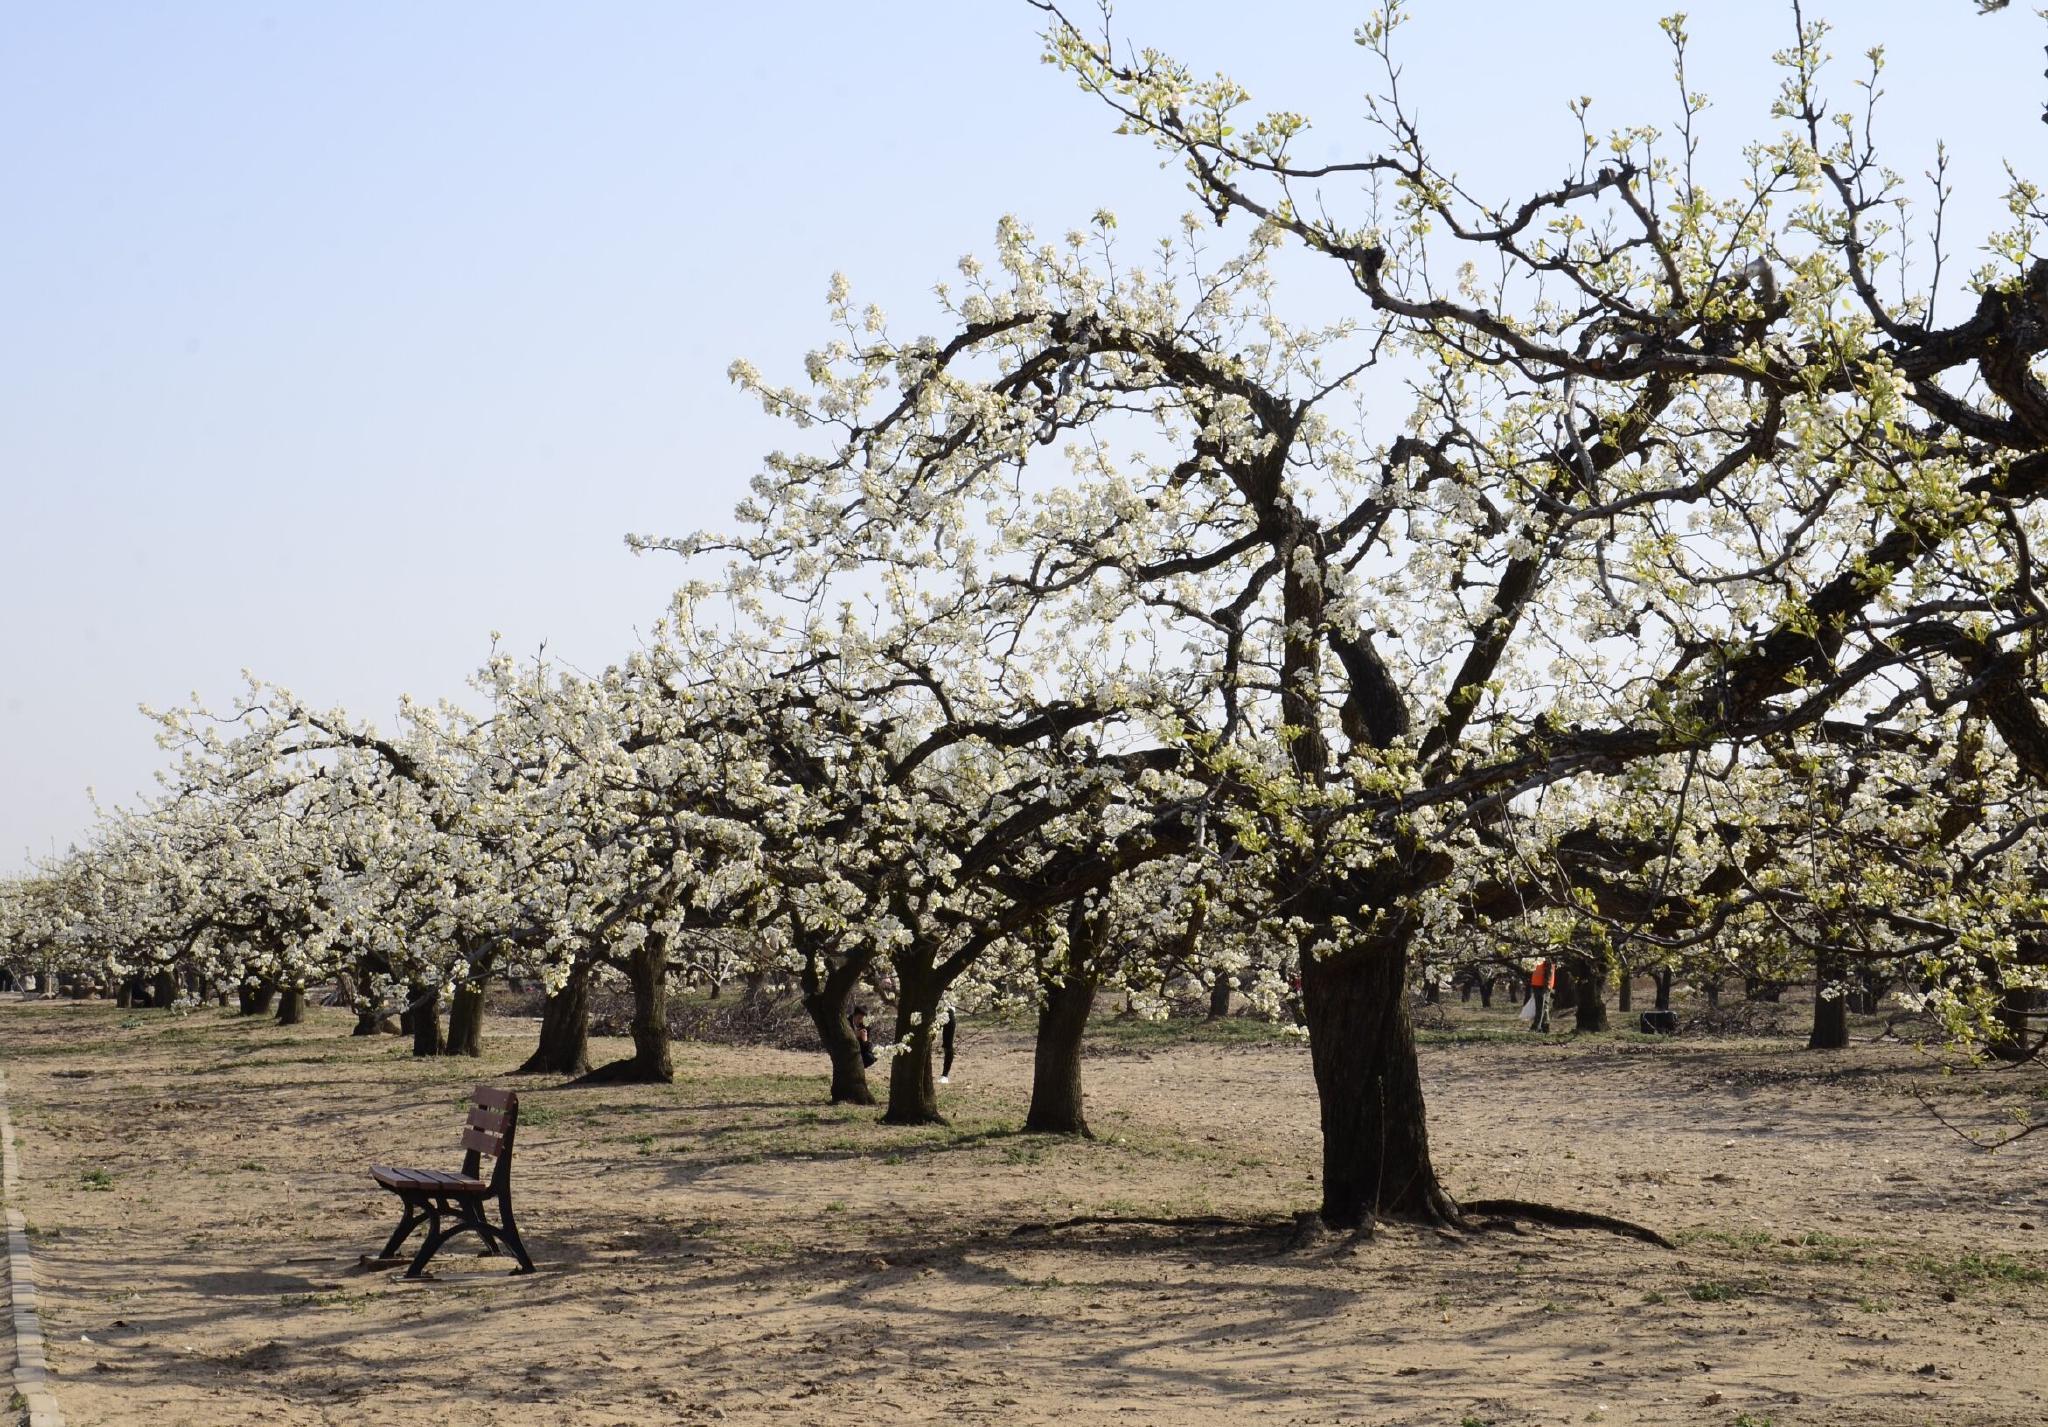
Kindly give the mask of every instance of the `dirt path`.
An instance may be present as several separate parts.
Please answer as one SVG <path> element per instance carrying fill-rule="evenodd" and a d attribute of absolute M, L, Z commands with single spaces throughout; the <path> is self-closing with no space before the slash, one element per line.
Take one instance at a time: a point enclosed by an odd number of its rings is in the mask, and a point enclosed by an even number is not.
<path fill-rule="evenodd" d="M 1603 1235 L 1543 1231 L 1452 1240 L 1399 1229 L 1355 1249 L 1289 1246 L 1290 1215 L 1316 1201 L 1316 1108 L 1299 1046 L 1188 1043 L 1088 1060 L 1093 1144 L 1020 1136 L 1029 1045 L 969 1027 L 944 1129 L 898 1131 L 820 1104 L 822 1063 L 805 1054 L 685 1046 L 673 1087 L 584 1089 L 527 1081 L 516 1183 L 522 1222 L 543 1272 L 516 1280 L 494 1259 L 444 1257 L 441 1282 L 413 1286 L 351 1268 L 397 1216 L 361 1170 L 369 1160 L 450 1161 L 461 1098 L 477 1079 L 505 1083 L 533 1029 L 494 1023 L 484 1062 L 414 1062 L 392 1041 L 352 1041 L 338 1012 L 289 1030 L 206 1011 L 183 1019 L 107 1008 L 8 1004 L 0 1016 L 58 1396 L 73 1427 L 464 1421 L 489 1402 L 492 1425 L 818 1422 L 1563 1424 L 2024 1424 L 2048 1419 L 2048 1193 L 2042 1136 L 1994 1156 L 1971 1152 L 1914 1100 L 1920 1086 L 1958 1123 L 1986 1128 L 2045 1090 L 2039 1071 L 1950 1076 L 1897 1045 L 1816 1057 L 1779 1043 L 1450 1044 L 1424 1052 L 1435 1139 L 1446 1182 L 1460 1196 L 1537 1198 L 1646 1220 L 1679 1240 L 1675 1254 Z M 1025 1228 L 1083 1216 L 1228 1217 L 1237 1226 Z"/>

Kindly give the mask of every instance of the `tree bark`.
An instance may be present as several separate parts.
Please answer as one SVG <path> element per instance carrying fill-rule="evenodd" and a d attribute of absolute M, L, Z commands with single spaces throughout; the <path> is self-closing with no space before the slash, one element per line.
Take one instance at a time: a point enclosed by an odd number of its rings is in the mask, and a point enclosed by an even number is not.
<path fill-rule="evenodd" d="M 1228 1018 L 1230 1011 L 1233 985 L 1230 973 L 1219 969 L 1215 973 L 1210 989 L 1207 1019 L 1213 1021 Z M 1041 1036 L 1043 1033 L 1043 1018 L 1041 1017 Z"/>
<path fill-rule="evenodd" d="M 627 970 L 634 1001 L 630 1029 L 634 1050 L 632 1057 L 593 1070 L 590 1078 L 610 1082 L 637 1083 L 671 1083 L 674 1078 L 667 1014 L 667 944 L 665 935 L 652 930 L 628 960 Z"/>
<path fill-rule="evenodd" d="M 1406 995 L 1406 939 L 1389 938 L 1332 955 L 1302 957 L 1302 992 L 1319 1100 L 1323 1148 L 1322 1221 L 1333 1229 L 1360 1228 L 1379 1216 L 1435 1222 L 1456 1218 L 1456 1206 L 1438 1185 L 1429 1154 L 1426 1115 Z"/>
<path fill-rule="evenodd" d="M 239 990 L 239 1013 L 244 1016 L 256 1016 L 265 1014 L 270 1010 L 275 989 L 269 982 L 243 982 Z"/>
<path fill-rule="evenodd" d="M 868 1080 L 857 1039 L 846 1018 L 851 998 L 872 959 L 873 952 L 860 952 L 846 957 L 819 978 L 814 965 L 807 965 L 802 1003 L 829 1058 L 831 1074 L 830 1101 L 834 1104 L 874 1105 L 876 1101 Z"/>
<path fill-rule="evenodd" d="M 1091 960 L 1069 973 L 1059 984 L 1047 986 L 1038 1017 L 1034 1056 L 1032 1096 L 1024 1127 L 1027 1132 L 1066 1134 L 1093 1138 L 1085 1119 L 1080 1047 L 1098 987 L 1099 973 Z"/>
<path fill-rule="evenodd" d="M 151 1006 L 158 1008 L 168 1008 L 177 997 L 177 979 L 171 970 L 165 969 L 158 971 L 152 981 Z"/>
<path fill-rule="evenodd" d="M 283 1026 L 297 1025 L 305 1020 L 307 1004 L 307 994 L 303 984 L 295 984 L 284 988 L 277 1005 L 276 1024 Z"/>
<path fill-rule="evenodd" d="M 893 959 L 899 976 L 895 1039 L 900 1047 L 889 1059 L 889 1101 L 882 1118 L 884 1123 L 907 1125 L 947 1123 L 938 1111 L 932 1060 L 934 1018 L 946 985 L 932 963 L 931 950 L 914 943 L 899 950 Z"/>
<path fill-rule="evenodd" d="M 2006 986 L 2002 990 L 1996 1017 L 2002 1034 L 1990 1041 L 1989 1048 L 1997 1059 L 2008 1062 L 2018 1062 L 2026 1059 L 2036 1048 L 2031 1033 L 2032 1020 L 2030 1013 L 2034 997 L 2031 989 L 2021 986 Z"/>
<path fill-rule="evenodd" d="M 1605 998 L 1604 976 L 1598 967 L 1583 963 L 1572 978 L 1576 988 L 1574 1033 L 1604 1033 L 1609 1027 L 1608 1014 Z"/>
<path fill-rule="evenodd" d="M 1617 1008 L 1621 1013 L 1626 1014 L 1632 1011 L 1633 975 L 1631 968 L 1624 965 L 1619 969 L 1617 977 Z"/>
<path fill-rule="evenodd" d="M 582 1075 L 591 1069 L 588 1057 L 588 1005 L 589 983 L 593 967 L 579 960 L 560 989 L 546 997 L 538 1046 L 516 1073 Z"/>
<path fill-rule="evenodd" d="M 444 1054 L 481 1057 L 481 1032 L 485 995 L 484 985 L 480 980 L 459 984 L 452 998 L 449 1016 L 448 1039 Z"/>
<path fill-rule="evenodd" d="M 1840 957 L 1822 955 L 1817 958 L 1812 1028 L 1808 1045 L 1809 1050 L 1834 1050 L 1846 1048 L 1848 1044 L 1848 990 L 1842 983 L 1846 977 L 1846 968 Z"/>
<path fill-rule="evenodd" d="M 414 983 L 410 987 L 412 1009 L 411 1014 L 412 1051 L 414 1057 L 435 1057 L 445 1054 L 445 1043 L 439 1007 L 440 1003 L 439 987 L 430 990 L 422 984 Z"/>
<path fill-rule="evenodd" d="M 1655 1010 L 1666 1011 L 1671 1010 L 1671 998 L 1673 978 L 1673 972 L 1667 968 L 1660 968 L 1653 973 L 1655 988 Z"/>

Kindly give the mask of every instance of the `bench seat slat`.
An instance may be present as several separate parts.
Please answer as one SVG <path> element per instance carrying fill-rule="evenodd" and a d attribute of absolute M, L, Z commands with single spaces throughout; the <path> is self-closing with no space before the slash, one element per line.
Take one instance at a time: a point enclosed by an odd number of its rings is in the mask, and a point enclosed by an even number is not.
<path fill-rule="evenodd" d="M 489 1186 L 482 1180 L 444 1171 L 372 1165 L 371 1174 L 378 1183 L 397 1190 L 410 1190 L 429 1193 L 448 1193 L 468 1195 L 481 1195 L 489 1192 Z"/>

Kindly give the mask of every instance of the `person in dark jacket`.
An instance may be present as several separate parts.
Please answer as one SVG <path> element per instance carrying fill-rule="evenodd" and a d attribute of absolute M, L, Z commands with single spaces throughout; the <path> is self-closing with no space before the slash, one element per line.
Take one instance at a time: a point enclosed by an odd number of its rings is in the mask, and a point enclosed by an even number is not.
<path fill-rule="evenodd" d="M 942 1065 L 940 1084 L 949 1083 L 955 1053 L 956 1025 L 956 1013 L 950 1006 L 945 1009 L 941 1030 Z"/>
<path fill-rule="evenodd" d="M 873 1067 L 878 1059 L 872 1045 L 871 1034 L 867 1019 L 867 1014 L 864 1007 L 855 1007 L 849 1015 L 848 1022 L 856 1040 L 864 1067 Z"/>

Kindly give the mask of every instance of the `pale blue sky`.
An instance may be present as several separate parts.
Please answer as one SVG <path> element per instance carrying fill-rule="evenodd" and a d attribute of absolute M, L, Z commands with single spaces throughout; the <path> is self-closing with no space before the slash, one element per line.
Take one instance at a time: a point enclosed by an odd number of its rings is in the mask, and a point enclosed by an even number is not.
<path fill-rule="evenodd" d="M 1167 229 L 1188 201 L 1179 181 L 1038 60 L 1037 15 L 1019 0 L 719 4 L 21 4 L 0 15 L 0 872 L 77 838 L 88 826 L 87 784 L 114 801 L 136 795 L 158 762 L 137 702 L 228 697 L 242 668 L 383 719 L 399 693 L 458 694 L 493 630 L 591 666 L 614 659 L 662 606 L 678 567 L 626 553 L 622 534 L 721 524 L 763 450 L 787 439 L 724 380 L 736 355 L 789 374 L 824 333 L 822 295 L 834 268 L 915 330 L 930 286 L 1008 210 L 1057 233 L 1111 206 L 1131 239 Z M 1574 151 L 1566 98 L 1591 93 L 1600 125 L 1672 115 L 1657 3 L 1415 0 L 1404 81 L 1443 160 L 1499 195 L 1562 176 Z M 1893 165 L 1917 176 L 1943 134 L 1957 152 L 1955 232 L 1982 233 L 2005 158 L 2044 176 L 2042 24 L 2022 10 L 1979 20 L 1968 0 L 1835 0 L 1840 87 L 1873 38 L 1891 46 L 1887 122 Z M 1370 72 L 1348 38 L 1361 4 L 1124 0 L 1119 28 L 1318 119 L 1307 153 L 1346 151 Z M 1771 0 L 1695 5 L 1695 86 L 1711 91 L 1710 162 L 1769 132 L 1767 55 L 1790 38 L 1789 6 Z"/>

